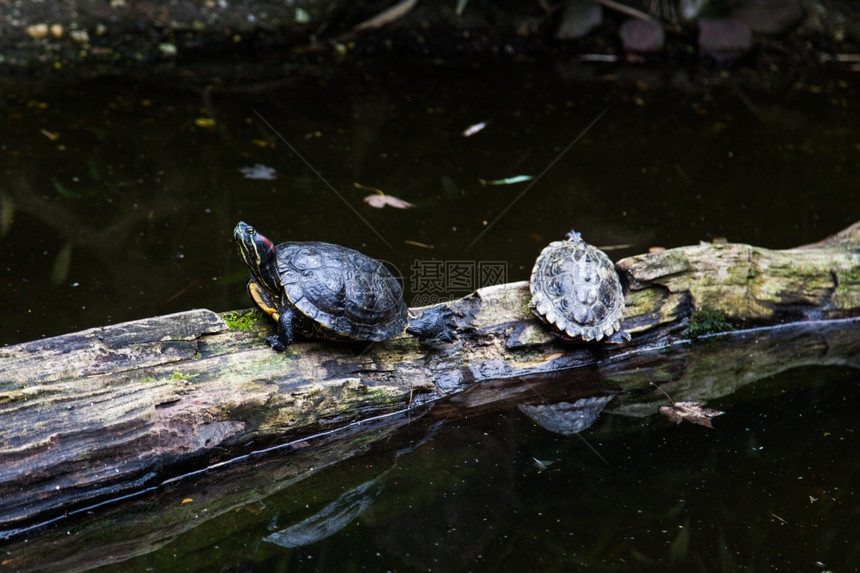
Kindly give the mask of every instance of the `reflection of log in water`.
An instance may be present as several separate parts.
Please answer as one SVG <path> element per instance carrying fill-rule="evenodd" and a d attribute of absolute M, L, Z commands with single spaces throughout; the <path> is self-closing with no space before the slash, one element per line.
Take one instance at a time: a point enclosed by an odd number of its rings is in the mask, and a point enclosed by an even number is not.
<path fill-rule="evenodd" d="M 781 318 L 840 317 L 860 312 L 860 275 L 856 251 L 860 238 L 860 223 L 820 245 L 778 252 L 738 245 L 689 247 L 624 260 L 618 263 L 631 288 L 625 322 L 635 339 L 623 346 L 564 344 L 553 337 L 528 311 L 526 283 L 494 286 L 449 304 L 458 314 L 459 342 L 449 345 L 425 346 L 408 336 L 369 346 L 312 342 L 297 344 L 281 356 L 261 343 L 271 324 L 261 323 L 251 332 L 229 330 L 220 315 L 202 310 L 102 328 L 0 349 L 0 414 L 4 421 L 0 457 L 0 527 L 8 532 L 96 503 L 159 485 L 169 478 L 286 440 L 333 430 L 360 420 L 430 403 L 452 394 L 451 408 L 498 407 L 500 400 L 557 402 L 571 400 L 572 387 L 511 378 L 574 368 L 570 376 L 595 381 L 623 392 L 607 408 L 632 414 L 653 413 L 664 401 L 648 387 L 648 379 L 662 385 L 677 399 L 703 399 L 731 393 L 736 387 L 760 376 L 774 354 L 770 372 L 804 361 L 815 364 L 851 362 L 858 353 L 855 340 L 839 338 L 854 322 L 818 323 L 726 336 L 725 356 L 712 353 L 723 344 L 718 337 L 699 345 L 671 337 L 686 327 L 693 312 L 706 306 L 723 309 L 733 322 L 767 322 Z M 718 377 L 720 365 L 729 365 L 730 379 Z M 731 340 L 742 339 L 741 348 L 732 351 Z M 725 284 L 726 304 L 716 295 Z M 712 363 L 693 359 L 700 353 Z"/>
<path fill-rule="evenodd" d="M 285 548 L 291 548 L 309 545 L 331 536 L 345 527 L 363 513 L 379 495 L 383 488 L 383 480 L 387 472 L 350 490 L 340 496 L 316 514 L 284 529 L 280 530 L 265 537 L 264 541 L 270 542 Z"/>

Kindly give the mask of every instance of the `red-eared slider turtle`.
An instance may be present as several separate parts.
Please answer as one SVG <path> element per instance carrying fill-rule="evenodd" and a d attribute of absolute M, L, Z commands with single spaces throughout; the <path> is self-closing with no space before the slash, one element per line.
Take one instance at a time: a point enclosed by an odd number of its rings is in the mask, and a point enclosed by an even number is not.
<path fill-rule="evenodd" d="M 249 225 L 239 221 L 234 230 L 234 237 L 240 256 L 251 271 L 246 283 L 249 294 L 255 303 L 278 323 L 278 333 L 267 338 L 267 342 L 276 350 L 281 351 L 293 341 L 295 332 L 307 337 L 335 340 L 379 341 L 391 338 L 405 331 L 423 339 L 436 339 L 450 342 L 455 338 L 451 312 L 443 304 L 426 310 L 417 316 L 406 307 L 400 283 L 381 262 L 352 249 L 324 242 L 288 242 L 275 245 Z"/>
<path fill-rule="evenodd" d="M 567 236 L 567 240 L 552 242 L 541 252 L 533 268 L 530 281 L 531 300 L 530 308 L 543 321 L 554 327 L 559 335 L 566 339 L 600 340 L 607 336 L 613 343 L 631 339 L 629 334 L 621 330 L 624 307 L 624 297 L 622 287 L 614 265 L 606 254 L 582 240 L 579 233 L 572 231 Z"/>

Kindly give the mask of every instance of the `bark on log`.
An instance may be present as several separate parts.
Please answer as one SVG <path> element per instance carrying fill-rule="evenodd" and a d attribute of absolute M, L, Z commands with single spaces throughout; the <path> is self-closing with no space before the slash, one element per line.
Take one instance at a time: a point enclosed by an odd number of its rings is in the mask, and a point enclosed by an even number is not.
<path fill-rule="evenodd" d="M 161 483 L 173 477 L 275 443 L 336 428 L 377 415 L 420 406 L 473 386 L 478 381 L 524 376 L 601 363 L 605 369 L 638 352 L 657 369 L 652 349 L 683 335 L 692 316 L 704 309 L 722 310 L 735 324 L 771 324 L 786 320 L 831 319 L 860 315 L 860 223 L 818 244 L 781 251 L 734 244 L 686 247 L 619 260 L 618 268 L 628 286 L 624 327 L 633 334 L 632 342 L 618 347 L 599 344 L 565 344 L 554 337 L 529 312 L 526 282 L 490 287 L 448 304 L 457 314 L 459 341 L 450 345 L 424 345 L 409 335 L 370 345 L 310 341 L 297 343 L 278 355 L 261 342 L 272 326 L 263 321 L 252 331 L 230 330 L 221 315 L 203 309 L 81 332 L 0 349 L 0 537 L 13 534 L 44 519 Z M 643 406 L 634 400 L 628 405 L 631 412 Z"/>

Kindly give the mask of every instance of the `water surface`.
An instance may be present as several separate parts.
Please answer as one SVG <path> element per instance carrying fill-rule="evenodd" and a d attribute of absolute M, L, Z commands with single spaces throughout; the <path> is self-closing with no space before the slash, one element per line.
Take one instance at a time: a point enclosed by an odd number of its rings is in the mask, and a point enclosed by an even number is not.
<path fill-rule="evenodd" d="M 2 282 L 0 343 L 8 344 L 116 322 L 198 307 L 221 311 L 249 306 L 241 285 L 245 271 L 229 238 L 236 221 L 245 219 L 274 240 L 323 240 L 348 245 L 385 260 L 403 278 L 408 303 L 460 296 L 487 282 L 525 280 L 540 249 L 573 228 L 618 259 L 657 246 L 671 247 L 720 238 L 780 249 L 820 240 L 860 218 L 856 82 L 850 77 L 818 77 L 765 86 L 728 75 L 711 83 L 677 72 L 535 63 L 473 69 L 394 66 L 363 67 L 334 74 L 297 74 L 227 85 L 227 73 L 210 77 L 191 69 L 170 86 L 157 81 L 105 79 L 48 90 L 24 89 L 0 98 L 0 196 L 2 200 Z M 429 289 L 414 280 L 424 260 L 448 263 L 452 269 L 440 287 Z M 411 210 L 374 209 L 362 202 L 372 187 L 417 205 Z M 276 170 L 276 180 L 247 179 L 240 170 L 257 164 Z M 556 159 L 540 180 L 486 187 L 479 181 L 539 175 Z M 322 180 L 261 122 L 258 112 L 321 174 Z M 607 113 L 561 158 L 561 153 L 604 109 Z M 480 275 L 479 263 L 501 263 L 502 274 Z M 480 122 L 486 128 L 467 138 L 462 132 Z"/>
<path fill-rule="evenodd" d="M 246 273 L 230 240 L 234 224 L 244 219 L 275 240 L 322 240 L 341 243 L 385 260 L 402 278 L 410 304 L 460 296 L 487 282 L 525 280 L 540 249 L 573 228 L 616 259 L 659 246 L 670 247 L 723 238 L 778 249 L 818 241 L 860 219 L 857 83 L 852 77 L 810 77 L 763 85 L 739 72 L 700 77 L 676 71 L 532 64 L 457 70 L 399 66 L 362 67 L 334 74 L 289 73 L 254 82 L 232 83 L 215 74 L 208 83 L 190 68 L 187 82 L 105 79 L 54 89 L 23 88 L 0 98 L 2 281 L 0 285 L 0 343 L 6 344 L 200 306 L 219 311 L 251 306 L 241 284 Z M 181 534 L 135 546 L 104 571 L 503 571 L 850 571 L 860 567 L 856 505 L 858 371 L 849 367 L 808 366 L 785 371 L 707 406 L 727 411 L 711 429 L 606 413 L 583 435 L 567 438 L 542 429 L 512 406 L 452 417 L 429 413 L 363 453 L 263 498 L 212 517 L 193 513 L 210 486 L 185 481 L 118 507 L 146 521 L 146 508 L 173 500 L 187 523 Z M 84 534 L 86 521 L 104 520 L 103 547 L 110 547 L 111 514 L 98 510 L 33 534 L 27 549 L 51 559 L 51 544 L 39 545 L 40 536 Z M 307 524 L 340 511 L 342 522 L 327 536 L 289 547 Z M 415 204 L 414 210 L 373 209 L 361 200 L 375 188 Z M 443 264 L 442 287 L 416 280 L 429 261 Z M 258 164 L 278 172 L 275 179 L 248 179 L 241 170 Z M 536 181 L 486 187 L 479 181 L 544 174 Z M 566 154 L 559 155 L 604 110 L 605 114 Z M 260 115 L 300 152 L 306 163 L 261 121 Z M 105 564 L 98 542 L 80 546 Z M 484 121 L 486 128 L 466 138 L 463 130 Z M 502 274 L 480 275 L 492 263 Z"/>

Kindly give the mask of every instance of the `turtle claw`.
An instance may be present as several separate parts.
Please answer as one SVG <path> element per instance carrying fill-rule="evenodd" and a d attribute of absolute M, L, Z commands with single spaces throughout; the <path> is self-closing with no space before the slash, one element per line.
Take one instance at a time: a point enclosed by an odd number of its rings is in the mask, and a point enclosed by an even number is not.
<path fill-rule="evenodd" d="M 622 330 L 614 333 L 605 339 L 606 344 L 621 344 L 630 341 L 632 337 L 628 332 Z"/>
<path fill-rule="evenodd" d="M 278 330 L 277 334 L 271 335 L 266 338 L 266 342 L 276 351 L 280 352 L 284 351 L 286 347 L 292 343 L 294 338 L 294 331 L 293 327 L 294 311 L 288 308 L 282 308 L 278 318 Z"/>
<path fill-rule="evenodd" d="M 456 326 L 453 319 L 453 311 L 443 304 L 425 310 L 420 316 L 410 317 L 409 327 L 406 330 L 406 332 L 422 339 L 437 340 L 445 342 L 453 342 L 456 338 L 455 332 Z"/>
<path fill-rule="evenodd" d="M 266 338 L 266 342 L 270 345 L 272 349 L 278 352 L 282 352 L 285 350 L 286 346 L 281 340 L 278 335 L 271 335 Z"/>

